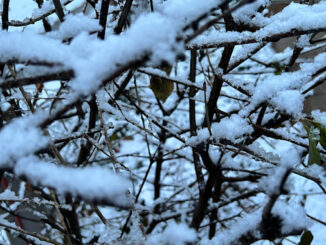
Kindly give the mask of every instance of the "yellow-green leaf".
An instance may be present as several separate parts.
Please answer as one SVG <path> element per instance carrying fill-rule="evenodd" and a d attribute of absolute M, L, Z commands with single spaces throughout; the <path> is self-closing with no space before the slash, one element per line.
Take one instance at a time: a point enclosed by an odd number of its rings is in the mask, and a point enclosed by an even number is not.
<path fill-rule="evenodd" d="M 165 102 L 169 96 L 170 96 L 173 91 L 174 87 L 174 83 L 173 82 L 163 78 L 161 78 L 157 76 L 152 76 L 150 80 L 150 86 L 149 86 L 153 92 L 155 96 L 163 102 Z M 172 68 L 173 67 L 169 66 L 162 69 L 162 71 L 163 69 L 168 76 L 171 72 Z"/>

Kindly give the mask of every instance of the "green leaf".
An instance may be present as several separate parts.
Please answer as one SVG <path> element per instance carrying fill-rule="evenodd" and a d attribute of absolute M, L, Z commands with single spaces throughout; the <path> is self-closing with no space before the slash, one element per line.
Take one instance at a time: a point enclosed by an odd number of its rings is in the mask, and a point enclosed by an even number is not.
<path fill-rule="evenodd" d="M 271 66 L 275 69 L 274 73 L 275 75 L 279 75 L 282 74 L 282 73 L 284 70 L 286 66 L 285 64 L 282 64 L 278 62 L 273 62 L 275 63 L 271 63 Z"/>
<path fill-rule="evenodd" d="M 142 168 L 144 165 L 142 161 L 138 161 L 136 164 L 136 167 L 134 168 L 138 169 Z"/>
<path fill-rule="evenodd" d="M 298 245 L 310 245 L 313 239 L 313 235 L 312 235 L 311 231 L 307 230 L 308 231 L 305 231 L 301 237 L 300 242 L 299 241 Z"/>
<path fill-rule="evenodd" d="M 119 139 L 119 137 L 117 133 L 114 133 L 112 136 L 111 134 L 110 141 L 115 141 L 115 140 Z"/>
<path fill-rule="evenodd" d="M 248 70 L 252 67 L 250 66 L 242 66 L 238 68 L 238 71 L 243 71 Z"/>
<path fill-rule="evenodd" d="M 308 165 L 311 165 L 315 163 L 319 165 L 321 164 L 321 156 L 319 151 L 317 148 L 318 141 L 316 138 L 315 132 L 314 131 L 315 127 L 311 126 L 310 128 L 306 123 L 303 123 L 304 126 L 307 132 L 307 134 L 309 141 L 309 154 Z"/>
<path fill-rule="evenodd" d="M 321 164 L 321 158 L 319 150 L 317 148 L 317 141 L 311 139 L 311 136 L 309 136 L 309 155 L 308 164 L 311 165 L 315 163 L 319 165 Z"/>
<path fill-rule="evenodd" d="M 318 122 L 312 122 L 312 123 L 315 127 L 319 129 L 320 133 L 319 137 L 320 135 L 320 137 L 319 141 L 321 145 L 325 150 L 326 148 L 326 129 L 323 125 Z"/>
<path fill-rule="evenodd" d="M 325 128 L 321 128 L 323 129 L 320 129 L 320 143 L 323 148 L 326 149 L 326 130 Z"/>

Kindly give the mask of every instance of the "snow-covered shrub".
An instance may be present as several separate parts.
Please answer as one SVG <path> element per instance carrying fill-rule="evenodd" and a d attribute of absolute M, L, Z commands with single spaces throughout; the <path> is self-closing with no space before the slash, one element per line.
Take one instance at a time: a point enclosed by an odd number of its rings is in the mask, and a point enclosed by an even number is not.
<path fill-rule="evenodd" d="M 326 242 L 326 237 L 320 228 L 326 218 L 322 208 L 325 201 L 326 113 L 314 110 L 312 115 L 303 113 L 305 100 L 325 81 L 326 71 L 325 33 L 326 29 L 326 1 L 310 4 L 291 3 L 277 14 L 269 13 L 270 0 L 204 0 L 148 0 L 37 0 L 15 1 L 3 0 L 1 4 L 0 59 L 0 161 L 2 184 L 0 225 L 3 243 L 61 244 L 249 244 L 256 242 L 282 244 L 290 241 L 310 244 L 313 233 L 316 244 Z M 295 42 L 281 52 L 276 52 L 272 42 L 294 37 Z"/>

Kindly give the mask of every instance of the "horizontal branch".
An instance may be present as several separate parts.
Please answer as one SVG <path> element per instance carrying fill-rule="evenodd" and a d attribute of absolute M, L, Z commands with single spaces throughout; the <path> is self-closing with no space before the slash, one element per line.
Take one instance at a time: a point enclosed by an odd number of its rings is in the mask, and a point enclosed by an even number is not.
<path fill-rule="evenodd" d="M 271 36 L 267 36 L 260 39 L 258 38 L 252 38 L 250 37 L 246 39 L 234 40 L 219 42 L 220 41 L 195 44 L 189 44 L 185 47 L 188 49 L 199 49 L 218 48 L 223 47 L 231 45 L 239 45 L 253 43 L 254 43 L 276 42 L 283 38 L 300 36 L 301 35 L 317 33 L 326 31 L 326 27 L 324 28 L 319 28 L 302 31 L 303 30 L 292 30 L 291 32 L 281 33 L 276 34 Z M 241 35 L 240 31 L 238 35 Z"/>
<path fill-rule="evenodd" d="M 34 18 L 28 18 L 28 20 L 23 21 L 11 20 L 7 22 L 8 26 L 19 27 L 27 26 L 28 25 L 35 24 L 35 23 L 44 19 L 52 14 L 56 12 L 56 9 L 54 8 L 49 11 L 45 13 Z M 64 3 L 63 4 L 63 5 L 67 5 L 72 2 L 73 2 L 73 0 L 69 0 Z"/>
<path fill-rule="evenodd" d="M 39 76 L 31 77 L 16 79 L 6 80 L 0 84 L 0 88 L 5 89 L 14 88 L 22 86 L 34 84 L 38 84 L 46 82 L 58 80 L 62 81 L 67 81 L 73 78 L 75 73 L 71 70 L 65 70 L 67 71 L 62 71 L 50 74 L 41 75 Z"/>
<path fill-rule="evenodd" d="M 242 33 L 235 34 L 233 31 L 235 38 L 228 41 L 212 41 L 196 43 L 195 42 L 187 45 L 185 48 L 189 50 L 194 49 L 199 49 L 218 48 L 227 46 L 232 45 L 240 45 L 254 43 L 259 43 L 274 42 L 279 41 L 279 40 L 284 38 L 293 37 L 301 35 L 317 33 L 326 31 L 326 27 L 322 28 L 320 28 L 305 30 L 298 30 L 294 29 L 289 32 L 283 33 L 278 33 L 270 36 L 266 36 L 261 38 L 253 38 L 251 37 L 255 35 L 254 34 L 250 35 L 247 35 L 247 38 L 241 38 L 242 34 Z M 221 40 L 223 40 L 223 35 L 221 35 Z M 217 35 L 216 40 L 220 39 Z M 229 32 L 226 32 L 222 34 L 227 34 Z M 238 35 L 238 41 L 236 36 L 237 36 Z"/>

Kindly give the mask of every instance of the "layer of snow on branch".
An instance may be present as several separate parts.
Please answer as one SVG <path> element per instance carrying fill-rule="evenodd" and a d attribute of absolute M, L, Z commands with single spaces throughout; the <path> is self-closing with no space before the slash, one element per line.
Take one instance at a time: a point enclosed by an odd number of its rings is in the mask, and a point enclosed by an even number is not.
<path fill-rule="evenodd" d="M 127 195 L 129 184 L 127 180 L 102 167 L 95 167 L 75 168 L 60 166 L 43 161 L 34 156 L 30 156 L 20 159 L 17 163 L 14 170 L 17 175 L 25 176 L 35 185 L 39 184 L 56 189 L 57 192 L 63 194 L 69 193 L 90 200 L 106 201 L 123 207 L 129 207 L 130 205 Z"/>
<path fill-rule="evenodd" d="M 246 134 L 250 134 L 253 130 L 253 129 L 244 118 L 239 116 L 240 115 L 233 115 L 229 118 L 224 118 L 218 123 L 213 123 L 211 127 L 212 136 L 213 138 L 218 140 L 223 139 L 227 139 L 233 141 L 234 141 L 238 138 Z M 194 146 L 211 138 L 209 134 L 209 132 L 207 128 L 203 128 L 205 129 L 198 130 L 198 135 L 192 137 L 187 140 L 187 144 Z"/>
<path fill-rule="evenodd" d="M 259 210 L 255 212 L 246 216 L 246 217 L 240 219 L 231 225 L 230 224 L 229 228 L 218 232 L 216 236 L 212 239 L 210 240 L 206 240 L 206 239 L 202 241 L 202 244 L 212 245 L 216 244 L 223 245 L 236 244 L 235 242 L 243 235 L 250 231 L 251 232 L 257 232 L 256 236 L 260 234 L 259 233 L 256 229 L 260 223 L 261 221 L 261 210 Z"/>
<path fill-rule="evenodd" d="M 0 166 L 3 167 L 12 166 L 14 162 L 20 158 L 30 154 L 45 147 L 49 142 L 49 138 L 44 135 L 40 128 L 37 127 L 38 121 L 42 119 L 44 115 L 38 114 L 29 117 L 16 119 L 11 123 L 3 128 L 0 132 Z"/>
<path fill-rule="evenodd" d="M 281 182 L 283 178 L 283 177 L 287 171 L 287 168 L 283 167 L 275 167 L 270 170 L 268 176 L 261 178 L 261 180 L 259 182 L 259 187 L 267 194 L 269 195 L 278 194 L 276 195 L 280 194 Z M 281 187 L 287 189 L 289 189 L 286 187 Z"/>
<path fill-rule="evenodd" d="M 326 112 L 322 112 L 319 110 L 316 110 L 312 111 L 312 116 L 316 121 L 320 123 L 325 127 L 326 127 Z"/>
<path fill-rule="evenodd" d="M 300 92 L 301 91 L 295 90 L 284 90 L 286 91 L 281 91 L 277 93 L 275 97 L 273 97 L 271 101 L 272 105 L 273 105 L 282 111 L 286 112 L 287 114 L 296 115 L 300 115 L 303 109 L 303 106 L 304 98 Z"/>
<path fill-rule="evenodd" d="M 0 193 L 0 200 L 6 200 L 4 201 L 10 200 L 14 201 L 17 200 L 21 200 L 14 192 L 8 189 L 7 189 L 5 190 L 3 191 L 5 192 Z"/>
<path fill-rule="evenodd" d="M 164 231 L 164 232 L 160 234 L 150 235 L 147 242 L 148 245 L 153 244 L 177 245 L 183 245 L 188 243 L 192 243 L 196 241 L 196 234 L 195 230 L 191 229 L 186 225 L 182 223 L 180 224 L 172 223 L 168 225 L 168 226 Z"/>
<path fill-rule="evenodd" d="M 55 9 L 52 1 L 46 1 L 42 4 L 41 8 L 35 8 L 33 11 L 33 18 L 38 18 L 47 13 L 53 11 L 55 11 Z M 63 6 L 68 2 L 72 0 L 64 0 L 66 1 L 61 1 L 62 6 Z"/>
<path fill-rule="evenodd" d="M 267 195 L 280 194 L 280 188 L 282 183 L 281 182 L 284 176 L 287 171 L 293 168 L 301 163 L 300 152 L 299 152 L 294 148 L 288 147 L 284 145 L 282 150 L 279 150 L 278 153 L 280 158 L 279 162 L 280 162 L 279 166 L 276 166 L 272 168 L 267 171 L 268 176 L 262 178 L 259 182 L 259 186 Z M 287 190 L 290 190 L 292 186 L 290 185 L 292 184 L 288 176 L 288 178 L 285 183 L 285 186 L 281 187 Z"/>
<path fill-rule="evenodd" d="M 89 37 L 84 36 L 74 39 L 72 43 L 73 48 L 83 47 L 88 55 L 84 59 L 72 64 L 78 77 L 72 85 L 72 87 L 83 94 L 87 94 L 95 89 L 99 86 L 101 81 L 113 74 L 119 66 L 128 64 L 130 62 L 139 60 L 149 55 L 151 64 L 158 65 L 161 61 L 174 62 L 177 54 L 183 51 L 183 43 L 176 41 L 184 25 L 202 13 L 204 13 L 213 7 L 218 5 L 217 1 L 209 0 L 204 3 L 192 0 L 185 1 L 174 1 L 161 5 L 161 13 L 157 12 L 140 16 L 130 28 L 119 36 L 113 35 L 109 36 L 103 43 L 98 40 L 93 40 Z"/>
<path fill-rule="evenodd" d="M 218 139 L 222 138 L 232 140 L 232 141 L 236 140 L 236 138 L 240 137 L 246 134 L 250 134 L 253 130 L 253 129 L 244 118 L 243 118 L 238 115 L 233 115 L 229 118 L 225 118 L 223 119 L 218 123 L 213 123 L 212 126 L 212 131 L 214 138 Z"/>
<path fill-rule="evenodd" d="M 210 9 L 215 8 L 213 7 L 217 7 L 223 2 L 220 0 L 207 0 L 203 1 L 189 0 L 178 0 L 176 1 L 168 1 L 164 4 L 163 5 L 162 11 L 165 15 L 170 17 L 173 18 L 179 22 L 188 23 L 206 13 L 210 11 Z"/>
<path fill-rule="evenodd" d="M 310 223 L 307 218 L 305 210 L 303 207 L 293 202 L 290 205 L 284 201 L 278 200 L 272 210 L 272 213 L 278 216 L 282 219 L 282 227 L 281 232 L 285 234 L 298 230 L 298 231 L 303 230 L 308 227 L 309 227 Z"/>
<path fill-rule="evenodd" d="M 54 40 L 45 36 L 29 32 L 12 32 L 0 31 L 0 61 L 5 62 L 12 59 L 17 59 L 21 61 L 37 61 L 41 62 L 66 63 L 70 60 L 71 52 L 68 45 L 62 44 L 60 40 Z"/>
<path fill-rule="evenodd" d="M 257 85 L 253 91 L 253 95 L 251 99 L 252 105 L 253 107 L 269 99 L 273 106 L 294 116 L 298 116 L 302 112 L 304 96 L 300 92 L 295 90 L 300 89 L 311 80 L 313 75 L 323 68 L 323 65 L 326 61 L 326 53 L 322 53 L 317 55 L 312 63 L 308 63 L 301 65 L 301 70 L 294 72 L 285 72 L 278 76 L 273 75 L 267 78 L 263 81 Z"/>
<path fill-rule="evenodd" d="M 100 31 L 102 28 L 96 19 L 93 19 L 83 14 L 79 13 L 80 14 L 73 15 L 69 15 L 65 16 L 65 21 L 60 25 L 58 30 L 49 33 L 48 36 L 53 38 L 55 39 L 59 39 L 63 40 L 69 38 L 74 37 L 83 32 L 91 32 Z"/>
<path fill-rule="evenodd" d="M 276 14 L 269 18 L 259 18 L 259 22 L 254 23 L 257 25 L 262 24 L 262 29 L 252 33 L 247 31 L 241 32 L 229 32 L 221 31 L 206 35 L 203 35 L 197 38 L 188 46 L 196 46 L 216 44 L 217 45 L 226 42 L 232 42 L 241 43 L 250 40 L 256 40 L 258 41 L 271 36 L 282 33 L 287 33 L 293 30 L 300 30 L 304 31 L 312 29 L 326 28 L 325 22 L 323 21 L 326 17 L 326 1 L 322 1 L 313 5 L 296 4 L 292 2 L 290 5 L 284 8 L 282 12 Z"/>
<path fill-rule="evenodd" d="M 69 46 L 55 41 L 43 36 L 26 32 L 20 33 L 14 33 L 0 32 L 0 51 L 1 61 L 5 61 L 16 58 L 26 61 L 32 60 L 54 62 L 59 62 L 68 67 L 73 68 L 77 77 L 71 85 L 76 91 L 76 96 L 82 94 L 87 95 L 100 87 L 101 81 L 113 74 L 121 66 L 126 65 L 130 62 L 139 60 L 149 55 L 151 63 L 158 64 L 163 60 L 169 62 L 173 62 L 177 54 L 182 51 L 184 47 L 182 42 L 177 42 L 177 37 L 181 32 L 183 27 L 192 20 L 214 7 L 218 6 L 219 1 L 208 0 L 204 3 L 193 0 L 186 1 L 170 1 L 161 6 L 160 12 L 151 13 L 139 17 L 133 25 L 125 32 L 118 36 L 114 35 L 109 36 L 106 41 L 101 41 L 84 33 L 75 38 Z M 63 23 L 59 30 L 60 36 L 65 36 L 69 33 L 77 34 L 76 25 L 70 25 L 70 29 Z M 67 22 L 74 22 L 74 19 L 68 18 Z M 89 23 L 89 19 L 80 21 Z"/>
<path fill-rule="evenodd" d="M 239 9 L 237 10 L 232 14 L 235 21 L 242 23 L 251 24 L 252 20 L 253 21 L 256 23 L 258 21 L 264 21 L 263 13 L 261 13 L 257 10 L 262 6 L 268 6 L 270 5 L 270 1 L 268 0 L 256 0 L 245 5 Z"/>

